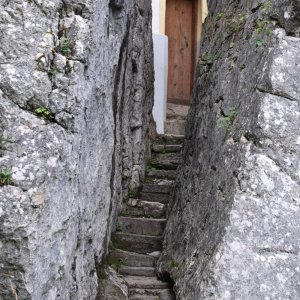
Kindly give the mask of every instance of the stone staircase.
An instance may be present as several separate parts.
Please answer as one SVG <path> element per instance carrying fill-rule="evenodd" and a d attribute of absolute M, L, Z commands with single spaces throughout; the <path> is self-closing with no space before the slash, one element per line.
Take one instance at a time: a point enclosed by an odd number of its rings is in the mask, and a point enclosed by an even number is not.
<path fill-rule="evenodd" d="M 117 230 L 112 237 L 112 241 L 113 249 L 110 253 L 108 261 L 110 265 L 114 265 L 118 272 L 124 279 L 129 289 L 129 300 L 176 300 L 170 283 L 160 281 L 156 275 L 156 262 L 162 250 L 162 238 L 166 222 L 166 210 L 168 203 L 173 180 L 175 177 L 182 145 L 183 136 L 160 135 L 152 146 L 152 160 L 148 167 L 145 181 L 137 195 L 129 199 L 123 208 L 121 214 L 118 219 Z"/>
<path fill-rule="evenodd" d="M 185 134 L 185 130 L 186 120 L 189 108 L 189 106 L 184 105 L 180 105 L 169 103 L 167 105 L 167 114 L 165 124 L 165 133 L 168 134 L 172 134 L 183 135 Z"/>

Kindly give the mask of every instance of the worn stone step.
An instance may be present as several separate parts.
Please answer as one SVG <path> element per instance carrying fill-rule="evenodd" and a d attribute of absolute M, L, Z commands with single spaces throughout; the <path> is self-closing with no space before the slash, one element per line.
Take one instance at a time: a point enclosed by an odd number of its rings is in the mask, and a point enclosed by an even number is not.
<path fill-rule="evenodd" d="M 154 193 L 169 194 L 171 190 L 172 186 L 173 185 L 167 184 L 168 185 L 158 184 L 143 184 L 142 187 L 141 192 L 144 193 Z"/>
<path fill-rule="evenodd" d="M 175 300 L 175 296 L 172 290 L 170 289 L 130 289 L 129 291 L 129 295 L 130 299 L 135 300 Z"/>
<path fill-rule="evenodd" d="M 178 163 L 181 157 L 181 152 L 169 152 L 165 153 L 156 153 L 152 155 L 152 161 L 155 166 L 155 161 L 163 161 L 167 163 L 170 162 L 176 162 Z"/>
<path fill-rule="evenodd" d="M 145 201 L 152 202 L 158 202 L 163 204 L 167 204 L 169 202 L 170 198 L 170 194 L 162 193 L 157 193 L 141 192 L 140 195 L 140 199 Z"/>
<path fill-rule="evenodd" d="M 133 267 L 155 267 L 156 258 L 152 256 L 143 254 L 139 254 L 134 252 L 130 252 L 117 249 L 113 250 L 109 253 L 108 260 L 109 265 L 115 264 L 116 265 L 121 265 Z"/>
<path fill-rule="evenodd" d="M 186 119 L 189 111 L 190 107 L 189 105 L 183 105 L 179 104 L 167 103 L 167 112 L 166 110 L 167 119 Z"/>
<path fill-rule="evenodd" d="M 151 162 L 152 166 L 153 166 L 158 169 L 172 170 L 176 170 L 180 161 L 181 153 L 158 153 L 154 155 L 153 156 Z"/>
<path fill-rule="evenodd" d="M 117 232 L 112 235 L 112 240 L 113 246 L 114 248 L 136 253 L 145 254 L 157 251 L 161 251 L 162 245 L 162 237 L 160 236 L 154 236 L 140 235 L 118 232 Z"/>
<path fill-rule="evenodd" d="M 182 144 L 184 139 L 184 135 L 175 135 L 163 134 L 159 134 L 156 139 L 154 143 L 158 144 L 171 145 L 180 145 Z"/>
<path fill-rule="evenodd" d="M 148 277 L 155 276 L 155 268 L 153 267 L 135 267 L 125 266 L 121 266 L 118 271 L 121 275 L 139 276 L 143 276 Z"/>
<path fill-rule="evenodd" d="M 159 280 L 155 277 L 151 277 L 133 276 L 124 276 L 123 278 L 126 282 L 130 290 L 131 289 L 164 289 L 169 288 L 169 284 L 165 282 L 163 282 Z"/>
<path fill-rule="evenodd" d="M 174 119 L 176 120 L 169 120 L 165 121 L 165 132 L 166 134 L 177 135 L 183 135 L 185 134 L 186 120 L 178 120 Z"/>
<path fill-rule="evenodd" d="M 182 148 L 182 144 L 173 145 L 165 144 L 153 144 L 152 147 L 152 151 L 156 153 L 160 153 L 175 152 L 181 152 Z"/>
<path fill-rule="evenodd" d="M 125 233 L 129 233 L 141 235 L 156 236 L 162 236 L 165 227 L 166 221 L 166 219 L 157 219 L 147 218 L 125 217 L 119 217 L 118 219 L 118 223 L 120 227 L 121 232 Z"/>
<path fill-rule="evenodd" d="M 144 201 L 139 199 L 134 199 L 130 198 L 124 206 L 123 206 L 121 214 L 123 216 L 139 217 L 164 218 L 166 214 L 166 205 L 161 203 L 157 202 Z"/>
<path fill-rule="evenodd" d="M 177 175 L 177 171 L 175 170 L 164 170 L 148 169 L 146 173 L 146 176 L 151 178 L 168 179 L 174 179 Z"/>
<path fill-rule="evenodd" d="M 164 218 L 166 214 L 166 205 L 161 203 L 157 202 L 144 201 L 139 199 L 134 199 L 130 198 L 127 203 L 123 206 L 121 214 L 123 216 L 139 217 L 156 218 Z"/>

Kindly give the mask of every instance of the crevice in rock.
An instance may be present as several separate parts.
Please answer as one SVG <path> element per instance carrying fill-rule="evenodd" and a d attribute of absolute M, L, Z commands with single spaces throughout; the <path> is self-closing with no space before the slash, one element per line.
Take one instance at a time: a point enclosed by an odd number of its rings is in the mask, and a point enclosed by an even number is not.
<path fill-rule="evenodd" d="M 299 101 L 299 99 L 294 98 L 291 96 L 283 92 L 277 91 L 271 90 L 273 91 L 267 90 L 261 87 L 257 87 L 257 89 L 259 92 L 268 94 L 276 96 L 287 99 L 287 100 L 294 101 Z"/>

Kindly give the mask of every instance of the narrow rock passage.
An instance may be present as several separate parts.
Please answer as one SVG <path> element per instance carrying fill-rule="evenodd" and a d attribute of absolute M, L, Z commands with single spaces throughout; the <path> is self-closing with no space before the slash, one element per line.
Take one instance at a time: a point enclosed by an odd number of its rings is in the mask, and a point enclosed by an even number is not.
<path fill-rule="evenodd" d="M 166 210 L 169 200 L 173 180 L 175 177 L 182 146 L 183 136 L 165 135 L 160 135 L 152 145 L 152 160 L 148 167 L 145 181 L 137 195 L 133 195 L 123 208 L 117 224 L 117 232 L 112 235 L 112 242 L 114 249 L 110 254 L 109 259 L 110 264 L 114 264 L 121 275 L 129 287 L 129 299 L 134 300 L 172 300 L 176 298 L 169 283 L 160 281 L 156 275 L 156 262 L 162 249 L 163 234 L 166 221 Z"/>

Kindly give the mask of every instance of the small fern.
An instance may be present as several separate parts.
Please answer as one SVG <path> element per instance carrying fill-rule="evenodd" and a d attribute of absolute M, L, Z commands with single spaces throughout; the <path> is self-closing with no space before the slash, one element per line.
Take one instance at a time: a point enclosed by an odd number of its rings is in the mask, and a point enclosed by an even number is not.
<path fill-rule="evenodd" d="M 218 128 L 222 128 L 229 132 L 232 131 L 232 127 L 235 119 L 236 117 L 237 112 L 236 112 L 235 108 L 231 108 L 228 113 L 229 114 L 225 115 L 218 120 L 217 125 Z"/>

